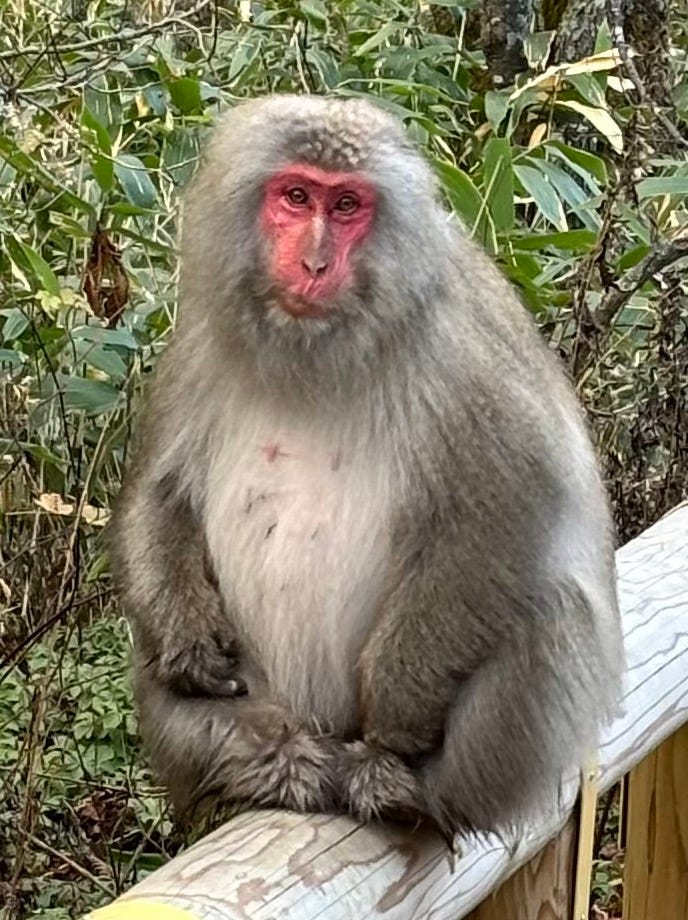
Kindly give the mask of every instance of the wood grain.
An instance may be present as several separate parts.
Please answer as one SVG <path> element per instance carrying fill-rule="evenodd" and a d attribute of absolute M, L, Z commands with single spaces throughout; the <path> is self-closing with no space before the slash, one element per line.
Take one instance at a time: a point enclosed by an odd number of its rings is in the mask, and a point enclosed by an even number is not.
<path fill-rule="evenodd" d="M 467 920 L 556 920 L 571 920 L 573 908 L 573 886 L 577 836 L 576 821 L 572 818 L 567 823 L 562 832 L 485 900 L 481 905 L 469 914 Z"/>
<path fill-rule="evenodd" d="M 629 806 L 624 893 L 624 920 L 686 920 L 688 916 L 688 724 L 647 757 L 631 772 L 629 780 Z"/>
<path fill-rule="evenodd" d="M 557 803 L 544 804 L 522 835 L 505 845 L 492 837 L 472 840 L 452 874 L 442 842 L 429 832 L 410 833 L 391 826 L 360 826 L 345 817 L 299 815 L 274 811 L 247 813 L 233 820 L 140 883 L 122 898 L 158 900 L 191 910 L 193 916 L 215 920 L 294 918 L 300 920 L 345 920 L 368 917 L 389 920 L 460 920 L 560 832 L 570 816 L 578 788 L 577 770 L 573 770 Z M 599 754 L 601 791 L 609 787 L 688 720 L 688 506 L 683 506 L 616 553 L 626 649 L 625 710 L 606 732 Z M 536 890 L 542 863 L 536 859 L 529 880 L 513 882 Z M 530 913 L 528 920 L 558 917 L 556 913 Z M 657 919 L 657 913 L 640 914 L 635 920 Z"/>

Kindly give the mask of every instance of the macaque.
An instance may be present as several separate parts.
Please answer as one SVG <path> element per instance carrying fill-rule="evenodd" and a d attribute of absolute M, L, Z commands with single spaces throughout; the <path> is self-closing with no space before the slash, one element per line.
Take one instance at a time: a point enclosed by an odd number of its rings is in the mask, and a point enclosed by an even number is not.
<path fill-rule="evenodd" d="M 614 713 L 623 665 L 609 509 L 574 392 L 506 280 L 456 226 L 439 202 L 431 170 L 393 117 L 361 99 L 276 96 L 239 105 L 218 126 L 183 208 L 180 315 L 172 343 L 161 359 L 111 533 L 111 554 L 123 601 L 134 628 L 136 685 L 142 732 L 154 765 L 180 815 L 196 817 L 238 804 L 433 822 L 448 837 L 477 830 L 501 832 L 523 820 L 596 745 L 599 725 Z"/>

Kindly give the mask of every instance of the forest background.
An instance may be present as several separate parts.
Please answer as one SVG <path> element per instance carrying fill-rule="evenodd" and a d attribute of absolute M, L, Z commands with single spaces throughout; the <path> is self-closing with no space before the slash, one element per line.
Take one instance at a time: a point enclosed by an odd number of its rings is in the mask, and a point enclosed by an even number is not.
<path fill-rule="evenodd" d="M 0 7 L 0 627 L 0 909 L 5 920 L 33 916 L 67 918 L 108 901 L 184 845 L 140 754 L 128 674 L 129 633 L 113 597 L 101 535 L 120 482 L 139 391 L 174 328 L 179 191 L 193 173 L 202 142 L 217 112 L 241 98 L 279 91 L 372 95 L 401 118 L 434 163 L 447 204 L 506 272 L 569 371 L 584 402 L 612 497 L 620 542 L 625 542 L 688 495 L 688 233 L 688 10 L 685 3 L 658 0 L 498 0 L 428 3 L 363 0 L 242 3 L 177 0 L 3 0 Z M 613 796 L 600 809 L 592 899 L 596 918 L 621 915 L 623 854 L 615 837 L 617 809 Z"/>

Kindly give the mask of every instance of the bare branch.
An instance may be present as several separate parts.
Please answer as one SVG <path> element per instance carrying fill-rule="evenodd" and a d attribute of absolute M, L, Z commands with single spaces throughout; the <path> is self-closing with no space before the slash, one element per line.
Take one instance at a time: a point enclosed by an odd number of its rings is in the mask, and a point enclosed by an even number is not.
<path fill-rule="evenodd" d="M 618 313 L 641 287 L 655 275 L 682 258 L 688 255 L 688 235 L 671 240 L 661 240 L 656 243 L 642 261 L 621 278 L 606 292 L 594 314 L 594 322 L 599 330 L 610 327 Z"/>
<path fill-rule="evenodd" d="M 215 0 L 202 0 L 193 9 L 161 20 L 136 29 L 124 29 L 118 32 L 108 35 L 99 36 L 63 45 L 55 45 L 51 50 L 58 55 L 93 49 L 109 44 L 121 44 L 133 41 L 142 37 L 158 33 L 175 24 L 189 26 L 191 21 Z M 24 47 L 0 51 L 0 61 L 16 59 L 22 57 L 45 52 L 45 47 L 41 45 L 29 45 Z"/>
<path fill-rule="evenodd" d="M 611 20 L 612 38 L 617 49 L 627 75 L 631 81 L 637 93 L 639 102 L 643 103 L 646 97 L 645 88 L 631 55 L 630 49 L 625 35 L 624 24 L 624 13 L 622 7 L 622 0 L 609 0 L 609 12 Z"/>

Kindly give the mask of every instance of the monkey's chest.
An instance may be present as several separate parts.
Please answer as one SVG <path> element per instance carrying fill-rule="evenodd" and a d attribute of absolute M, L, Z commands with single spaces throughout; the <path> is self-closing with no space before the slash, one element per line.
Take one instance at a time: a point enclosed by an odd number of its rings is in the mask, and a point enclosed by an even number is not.
<path fill-rule="evenodd" d="M 378 607 L 388 568 L 388 490 L 383 469 L 374 457 L 350 455 L 324 444 L 286 437 L 266 440 L 240 451 L 231 451 L 212 469 L 207 516 L 208 542 L 228 611 L 235 617 L 245 646 L 250 650 L 265 673 L 272 692 L 286 700 L 298 713 L 316 715 L 322 722 L 340 730 L 351 727 L 355 703 L 355 664 Z"/>

